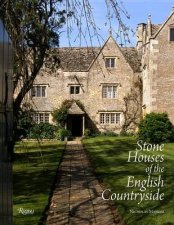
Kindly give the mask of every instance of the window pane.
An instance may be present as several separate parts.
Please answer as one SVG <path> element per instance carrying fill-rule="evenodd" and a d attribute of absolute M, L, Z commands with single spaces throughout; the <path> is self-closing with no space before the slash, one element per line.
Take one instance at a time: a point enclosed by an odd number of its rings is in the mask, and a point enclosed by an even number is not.
<path fill-rule="evenodd" d="M 33 115 L 33 121 L 34 121 L 39 124 L 40 123 L 48 122 L 49 124 L 49 113 L 36 113 L 34 114 Z"/>
<path fill-rule="evenodd" d="M 105 123 L 105 119 L 103 118 L 105 118 L 104 113 L 101 113 L 100 116 L 100 123 L 103 124 Z"/>
<path fill-rule="evenodd" d="M 174 28 L 171 28 L 170 31 L 170 41 L 174 41 Z"/>
<path fill-rule="evenodd" d="M 31 93 L 33 97 L 45 97 L 46 95 L 46 86 L 40 85 L 36 85 L 32 87 Z"/>
<path fill-rule="evenodd" d="M 101 113 L 100 116 L 100 124 L 120 124 L 121 114 L 119 113 Z"/>
<path fill-rule="evenodd" d="M 114 68 L 115 66 L 115 58 L 111 58 L 111 67 Z"/>
<path fill-rule="evenodd" d="M 105 86 L 103 86 L 102 96 L 103 98 L 107 98 L 107 87 Z"/>
<path fill-rule="evenodd" d="M 108 86 L 107 91 L 107 96 L 108 98 L 112 98 L 112 86 Z"/>
<path fill-rule="evenodd" d="M 113 98 L 116 98 L 117 92 L 116 94 L 117 91 L 117 87 L 115 86 L 113 86 Z"/>
<path fill-rule="evenodd" d="M 49 114 L 47 113 L 45 113 L 45 122 L 48 122 L 49 124 Z"/>
<path fill-rule="evenodd" d="M 70 94 L 79 94 L 80 92 L 80 86 L 78 85 L 79 86 L 72 85 L 74 86 L 70 86 Z"/>
<path fill-rule="evenodd" d="M 42 86 L 42 97 L 45 97 L 45 94 L 46 86 Z"/>
<path fill-rule="evenodd" d="M 41 96 L 41 87 L 40 86 L 36 86 L 36 96 L 39 97 Z"/>
<path fill-rule="evenodd" d="M 75 87 L 76 89 L 75 88 L 76 92 L 74 93 L 79 94 L 80 90 L 80 87 L 78 86 Z"/>
<path fill-rule="evenodd" d="M 102 97 L 105 98 L 116 98 L 117 94 L 117 87 L 115 86 L 103 86 L 102 93 Z"/>
<path fill-rule="evenodd" d="M 36 112 L 33 116 L 33 120 L 37 123 L 39 123 L 39 114 L 37 113 Z"/>
<path fill-rule="evenodd" d="M 70 94 L 74 94 L 74 86 L 70 86 Z"/>
<path fill-rule="evenodd" d="M 112 113 L 111 116 L 111 124 L 114 124 L 115 122 L 115 113 Z"/>
<path fill-rule="evenodd" d="M 42 122 L 44 122 L 44 114 L 42 113 L 40 113 L 39 117 L 40 115 L 40 122 L 39 120 L 40 124 Z"/>
<path fill-rule="evenodd" d="M 32 87 L 31 92 L 32 97 L 36 96 L 36 92 L 35 87 Z"/>
<path fill-rule="evenodd" d="M 105 67 L 108 68 L 114 68 L 115 66 L 115 58 L 106 58 L 105 61 Z"/>
<path fill-rule="evenodd" d="M 106 68 L 110 67 L 110 62 L 109 58 L 106 58 L 105 61 L 105 66 Z"/>
<path fill-rule="evenodd" d="M 108 124 L 110 121 L 110 114 L 108 112 L 106 115 L 106 123 Z"/>

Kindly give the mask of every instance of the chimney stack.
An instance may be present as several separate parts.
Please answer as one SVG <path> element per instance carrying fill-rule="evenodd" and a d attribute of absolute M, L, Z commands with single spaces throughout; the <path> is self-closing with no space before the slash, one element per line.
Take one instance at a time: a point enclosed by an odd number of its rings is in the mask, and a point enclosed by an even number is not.
<path fill-rule="evenodd" d="M 139 52 L 141 52 L 141 49 L 144 43 L 144 32 L 146 28 L 146 24 L 145 23 L 142 23 L 138 24 L 136 32 L 137 40 L 138 38 L 137 42 L 137 46 L 136 47 Z"/>
<path fill-rule="evenodd" d="M 152 34 L 151 29 L 151 15 L 148 16 L 147 25 L 147 41 L 149 41 L 149 37 L 150 38 Z"/>

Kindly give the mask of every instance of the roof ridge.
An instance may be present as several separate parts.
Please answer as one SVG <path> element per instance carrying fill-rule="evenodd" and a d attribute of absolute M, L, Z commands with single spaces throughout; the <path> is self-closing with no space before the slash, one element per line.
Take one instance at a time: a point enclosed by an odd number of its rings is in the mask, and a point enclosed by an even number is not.
<path fill-rule="evenodd" d="M 69 46 L 71 47 L 60 47 L 57 49 L 87 49 L 98 48 L 102 48 L 98 46 L 99 47 L 95 46 L 89 46 L 91 47 L 87 46 L 81 47 L 76 46 L 78 47 L 72 46 L 74 47 Z"/>

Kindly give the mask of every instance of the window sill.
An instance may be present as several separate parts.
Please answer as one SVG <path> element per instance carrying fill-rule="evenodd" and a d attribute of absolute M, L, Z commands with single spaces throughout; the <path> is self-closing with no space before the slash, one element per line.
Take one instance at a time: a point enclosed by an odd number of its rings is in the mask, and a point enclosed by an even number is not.
<path fill-rule="evenodd" d="M 70 96 L 80 96 L 82 94 L 70 94 Z"/>
<path fill-rule="evenodd" d="M 48 97 L 42 97 L 41 97 L 34 96 L 30 98 L 34 98 L 41 99 L 45 98 L 46 99 Z"/>
<path fill-rule="evenodd" d="M 102 97 L 103 100 L 115 100 L 119 98 L 104 98 Z"/>
<path fill-rule="evenodd" d="M 103 126 L 114 126 L 121 127 L 121 124 L 114 124 L 116 123 L 108 124 L 101 124 L 101 123 L 98 125 Z"/>
<path fill-rule="evenodd" d="M 108 70 L 112 70 L 116 69 L 116 67 L 104 67 Z"/>

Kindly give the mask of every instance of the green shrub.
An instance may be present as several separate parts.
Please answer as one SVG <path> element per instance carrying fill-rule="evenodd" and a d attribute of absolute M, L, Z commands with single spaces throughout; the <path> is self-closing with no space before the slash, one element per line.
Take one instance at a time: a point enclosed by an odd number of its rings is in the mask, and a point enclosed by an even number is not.
<path fill-rule="evenodd" d="M 119 135 L 113 131 L 108 131 L 104 132 L 101 132 L 99 136 L 103 136 L 114 137 Z"/>
<path fill-rule="evenodd" d="M 111 137 L 115 137 L 119 135 L 113 131 L 107 131 L 105 132 L 99 132 L 91 133 L 90 136 L 93 137 L 101 137 L 99 136 L 103 137 L 106 136 Z"/>
<path fill-rule="evenodd" d="M 120 133 L 120 137 L 121 136 L 125 137 L 134 136 L 134 133 L 132 132 L 130 132 L 122 130 Z"/>
<path fill-rule="evenodd" d="M 64 128 L 59 128 L 56 133 L 57 134 L 55 134 L 57 139 L 59 140 L 63 140 L 62 141 L 67 137 L 68 139 L 72 136 L 71 131 L 67 130 Z"/>
<path fill-rule="evenodd" d="M 20 109 L 19 114 L 19 118 L 17 126 L 17 129 L 15 135 L 15 140 L 20 140 L 22 138 L 26 138 L 32 127 L 34 123 L 32 117 L 32 111 L 30 110 L 24 110 Z"/>
<path fill-rule="evenodd" d="M 53 120 L 54 121 L 59 125 L 64 126 L 65 123 L 67 119 L 68 113 L 68 108 L 65 106 L 60 107 L 62 108 L 56 109 L 52 112 Z"/>
<path fill-rule="evenodd" d="M 144 119 L 140 122 L 139 127 L 138 138 L 148 142 L 154 143 L 169 142 L 173 140 L 174 134 L 174 129 L 172 124 L 169 119 L 167 114 L 165 113 L 149 113 L 151 114 L 147 114 Z"/>
<path fill-rule="evenodd" d="M 68 115 L 68 111 L 70 107 L 71 107 L 73 103 L 76 103 L 82 111 L 85 111 L 84 106 L 79 100 L 66 100 L 61 104 L 60 108 L 54 109 L 52 113 L 53 121 L 57 123 L 57 125 L 62 126 L 60 127 L 64 127 L 65 124 L 67 120 Z"/>
<path fill-rule="evenodd" d="M 93 132 L 95 133 L 91 133 L 91 137 L 96 137 L 101 136 L 101 132 Z"/>
<path fill-rule="evenodd" d="M 56 126 L 53 125 L 48 123 L 41 123 L 37 124 L 34 124 L 30 130 L 30 131 L 27 137 L 33 139 L 51 139 L 55 138 L 55 134 Z"/>
<path fill-rule="evenodd" d="M 84 131 L 84 135 L 85 137 L 89 137 L 91 134 L 91 133 L 90 129 L 85 129 Z"/>

